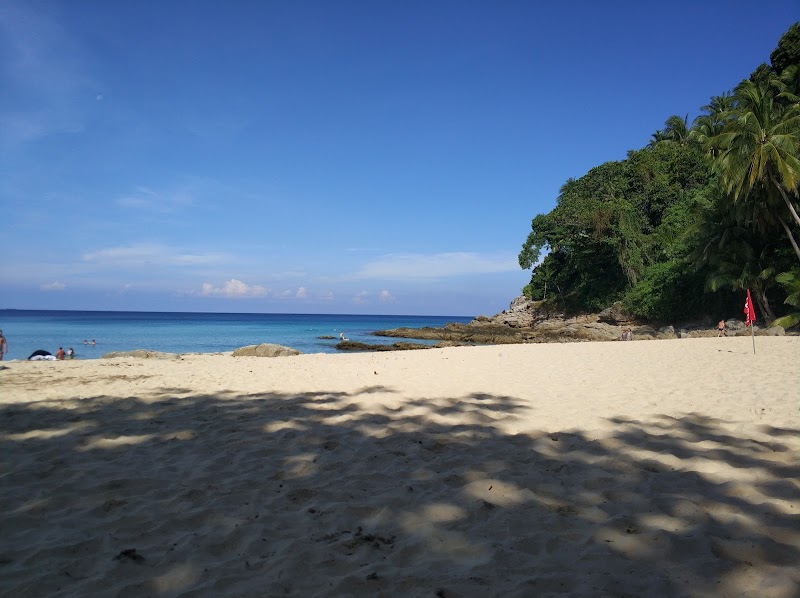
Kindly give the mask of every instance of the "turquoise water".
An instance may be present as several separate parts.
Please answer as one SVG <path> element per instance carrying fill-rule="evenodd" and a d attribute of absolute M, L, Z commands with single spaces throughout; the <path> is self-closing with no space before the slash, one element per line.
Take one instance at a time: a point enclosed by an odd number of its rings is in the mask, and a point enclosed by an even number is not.
<path fill-rule="evenodd" d="M 273 343 L 292 347 L 304 353 L 335 353 L 340 331 L 352 341 L 388 344 L 400 340 L 373 336 L 374 331 L 400 327 L 441 326 L 449 322 L 468 322 L 472 318 L 455 316 L 383 316 L 361 315 L 270 314 L 169 313 L 146 312 L 0 310 L 0 327 L 9 344 L 9 352 L 4 359 L 26 359 L 34 350 L 43 349 L 55 354 L 59 347 L 74 348 L 76 358 L 85 359 L 97 358 L 108 352 L 141 349 L 177 353 L 230 351 L 242 346 L 264 343 Z M 317 338 L 326 335 L 336 337 L 330 341 Z M 97 345 L 83 343 L 94 339 Z"/>

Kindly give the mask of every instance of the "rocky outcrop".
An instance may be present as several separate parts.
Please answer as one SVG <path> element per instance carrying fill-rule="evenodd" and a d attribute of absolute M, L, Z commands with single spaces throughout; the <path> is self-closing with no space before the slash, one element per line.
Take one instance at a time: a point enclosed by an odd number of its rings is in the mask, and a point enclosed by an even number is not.
<path fill-rule="evenodd" d="M 233 351 L 233 357 L 245 356 L 268 357 L 289 356 L 300 355 L 301 352 L 289 347 L 286 347 L 281 345 L 265 343 L 266 344 L 252 345 L 239 348 Z"/>
<path fill-rule="evenodd" d="M 609 324 L 626 326 L 631 324 L 635 324 L 636 318 L 625 310 L 621 302 L 616 302 L 599 313 L 597 317 L 598 321 Z"/>
<path fill-rule="evenodd" d="M 406 350 L 427 349 L 431 346 L 420 343 L 402 342 L 394 343 L 390 345 L 384 344 L 371 344 L 349 340 L 340 342 L 336 346 L 336 350 L 347 351 L 391 351 Z"/>
<path fill-rule="evenodd" d="M 462 344 L 510 344 L 526 342 L 527 338 L 524 329 L 514 329 L 506 326 L 489 324 L 474 321 L 468 324 L 453 323 L 447 324 L 442 328 L 400 328 L 375 332 L 376 336 L 432 340 Z"/>
<path fill-rule="evenodd" d="M 510 305 L 509 309 L 493 316 L 479 316 L 467 324 L 450 323 L 441 328 L 400 328 L 376 332 L 378 336 L 436 340 L 454 345 L 599 341 L 619 340 L 627 329 L 631 331 L 632 340 L 642 340 L 701 337 L 712 337 L 717 335 L 716 325 L 709 320 L 656 327 L 649 323 L 638 320 L 624 309 L 621 303 L 616 303 L 598 314 L 578 314 L 568 315 L 552 305 L 518 296 Z M 726 322 L 727 336 L 736 336 L 751 333 L 741 320 L 730 319 Z M 780 331 L 767 332 L 756 327 L 755 334 L 780 335 Z"/>
<path fill-rule="evenodd" d="M 538 342 L 591 341 L 617 340 L 621 335 L 623 329 L 619 326 L 600 321 L 597 315 L 581 315 L 566 317 L 563 312 L 549 305 L 522 297 L 518 297 L 510 304 L 509 309 L 493 316 L 479 316 L 467 324 L 450 323 L 441 328 L 427 328 L 417 329 L 401 328 L 377 332 L 379 336 L 428 339 L 448 342 L 452 344 L 510 344 Z M 639 327 L 633 330 L 634 335 L 641 334 L 651 336 L 657 332 L 648 327 Z"/>

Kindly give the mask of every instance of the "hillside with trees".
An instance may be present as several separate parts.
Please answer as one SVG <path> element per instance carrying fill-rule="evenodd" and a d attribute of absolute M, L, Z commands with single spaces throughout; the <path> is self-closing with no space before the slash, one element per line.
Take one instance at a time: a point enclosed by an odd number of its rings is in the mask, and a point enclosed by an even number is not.
<path fill-rule="evenodd" d="M 569 179 L 562 187 L 553 211 L 533 217 L 531 230 L 518 257 L 522 269 L 532 268 L 531 282 L 522 290 L 527 297 L 552 303 L 572 312 L 599 311 L 618 301 L 634 316 L 654 322 L 681 319 L 728 316 L 741 313 L 744 290 L 749 288 L 765 321 L 788 327 L 800 324 L 800 23 L 794 23 L 782 37 L 769 59 L 731 91 L 712 98 L 690 125 L 688 117 L 670 116 L 645 148 L 629 151 L 626 159 L 599 165 L 578 179 Z"/>

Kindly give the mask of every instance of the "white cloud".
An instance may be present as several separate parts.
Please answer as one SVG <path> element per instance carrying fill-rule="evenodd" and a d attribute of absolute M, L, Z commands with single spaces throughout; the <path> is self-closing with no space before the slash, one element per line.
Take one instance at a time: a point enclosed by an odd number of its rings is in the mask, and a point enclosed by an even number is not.
<path fill-rule="evenodd" d="M 227 281 L 220 287 L 215 287 L 209 283 L 204 283 L 201 288 L 200 295 L 209 296 L 235 298 L 243 298 L 262 297 L 266 296 L 268 292 L 266 288 L 260 285 L 249 285 L 237 279 L 232 279 Z"/>
<path fill-rule="evenodd" d="M 393 280 L 402 279 L 443 278 L 456 276 L 514 271 L 520 270 L 517 260 L 514 256 L 484 256 L 476 253 L 460 252 L 452 252 L 428 255 L 416 254 L 391 254 L 372 262 L 367 263 L 353 276 L 357 279 L 386 279 Z"/>
<path fill-rule="evenodd" d="M 44 291 L 60 291 L 66 288 L 65 284 L 57 281 L 53 281 L 55 282 L 40 285 L 40 289 Z"/>
<path fill-rule="evenodd" d="M 354 304 L 361 305 L 365 304 L 369 301 L 370 293 L 366 291 L 360 291 L 353 296 L 352 301 Z"/>
<path fill-rule="evenodd" d="M 105 248 L 86 253 L 82 257 L 84 261 L 110 267 L 150 267 L 154 264 L 163 265 L 177 265 L 181 266 L 215 264 L 225 261 L 224 257 L 218 254 L 200 254 L 184 253 L 166 246 L 154 243 L 144 243 L 127 246 Z"/>
<path fill-rule="evenodd" d="M 354 305 L 365 305 L 371 303 L 375 298 L 382 303 L 393 303 L 396 301 L 393 295 L 387 290 L 381 290 L 376 296 L 374 293 L 364 290 L 362 290 L 354 295 L 351 300 Z"/>
<path fill-rule="evenodd" d="M 299 287 L 296 292 L 295 297 L 299 299 L 303 299 L 307 298 L 308 292 L 307 294 L 307 289 L 304 287 Z"/>
<path fill-rule="evenodd" d="M 145 210 L 160 213 L 174 213 L 180 209 L 192 206 L 194 202 L 193 196 L 187 189 L 181 188 L 174 190 L 167 191 L 161 190 L 154 190 L 140 185 L 132 194 L 117 199 L 116 202 L 120 207 L 134 209 Z"/>

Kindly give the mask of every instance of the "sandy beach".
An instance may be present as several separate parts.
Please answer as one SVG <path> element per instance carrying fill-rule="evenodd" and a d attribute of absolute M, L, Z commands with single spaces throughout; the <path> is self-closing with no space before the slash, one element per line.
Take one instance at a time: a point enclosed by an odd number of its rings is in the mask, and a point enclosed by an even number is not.
<path fill-rule="evenodd" d="M 750 337 L 652 341 L 464 347 L 400 352 L 263 358 L 189 354 L 177 360 L 133 359 L 0 363 L 0 595 L 7 596 L 659 596 L 749 596 L 787 598 L 800 596 L 800 337 L 758 337 L 755 356 Z"/>

